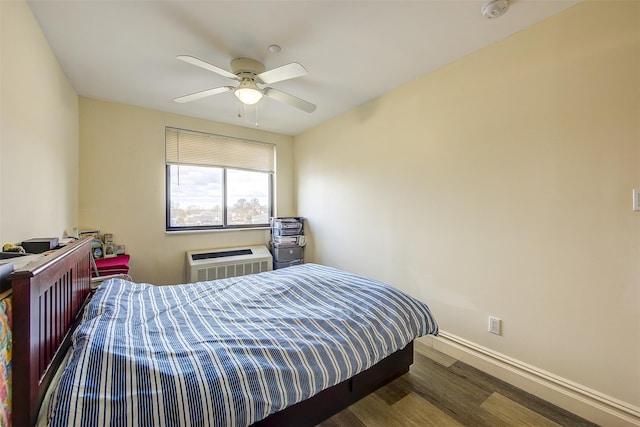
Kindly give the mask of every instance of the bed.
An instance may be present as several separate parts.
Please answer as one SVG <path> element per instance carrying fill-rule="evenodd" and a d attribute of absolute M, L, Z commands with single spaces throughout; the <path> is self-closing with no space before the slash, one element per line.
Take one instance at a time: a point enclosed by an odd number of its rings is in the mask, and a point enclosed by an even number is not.
<path fill-rule="evenodd" d="M 324 266 L 309 264 L 237 278 L 174 286 L 156 286 L 115 279 L 104 282 L 91 297 L 89 243 L 82 240 L 11 276 L 14 289 L 14 382 L 13 425 L 34 425 L 45 392 L 64 356 L 68 358 L 50 392 L 51 403 L 46 409 L 53 425 L 127 425 L 203 425 L 310 426 L 318 423 L 407 371 L 413 360 L 412 339 L 425 334 L 437 334 L 437 326 L 426 305 L 384 284 Z M 390 304 L 380 306 L 378 300 L 388 300 Z"/>

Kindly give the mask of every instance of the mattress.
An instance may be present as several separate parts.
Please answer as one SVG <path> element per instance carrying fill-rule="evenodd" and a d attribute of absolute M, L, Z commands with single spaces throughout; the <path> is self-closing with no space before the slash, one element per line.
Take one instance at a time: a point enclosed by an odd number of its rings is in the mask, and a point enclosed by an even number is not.
<path fill-rule="evenodd" d="M 48 415 L 51 426 L 151 425 L 236 426 L 250 425 L 365 370 L 419 336 L 438 333 L 437 324 L 426 304 L 388 285 L 339 270 L 312 263 L 264 273 L 185 285 L 156 286 L 115 279 L 104 282 L 97 290 L 73 336 L 69 360 L 52 395 Z"/>

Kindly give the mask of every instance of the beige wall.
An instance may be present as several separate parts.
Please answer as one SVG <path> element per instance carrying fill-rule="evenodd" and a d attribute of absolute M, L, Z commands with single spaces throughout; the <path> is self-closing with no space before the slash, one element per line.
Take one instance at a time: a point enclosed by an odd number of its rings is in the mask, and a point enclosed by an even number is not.
<path fill-rule="evenodd" d="M 158 284 L 180 283 L 184 281 L 185 263 L 185 250 L 236 246 L 267 243 L 270 238 L 267 230 L 250 230 L 176 234 L 168 235 L 165 231 L 165 153 L 164 137 L 165 125 L 275 143 L 277 160 L 276 207 L 278 215 L 294 215 L 292 163 L 293 159 L 292 137 L 256 130 L 165 113 L 157 111 L 80 97 L 80 139 L 81 175 L 80 196 L 80 224 L 82 228 L 98 228 L 103 232 L 113 233 L 116 243 L 123 244 L 131 255 L 130 272 L 136 281 Z"/>
<path fill-rule="evenodd" d="M 0 67 L 0 245 L 7 243 L 17 243 L 32 237 L 60 237 L 66 232 L 72 232 L 78 220 L 78 97 L 63 73 L 29 8 L 24 1 L 0 1 L 1 28 Z"/>
<path fill-rule="evenodd" d="M 308 218 L 307 259 L 371 276 L 396 285 L 430 304 L 443 330 L 630 404 L 640 406 L 640 212 L 631 212 L 631 190 L 640 187 L 640 5 L 639 1 L 583 3 L 505 40 L 410 83 L 295 138 L 295 155 L 298 214 Z M 487 333 L 489 314 L 503 319 L 503 336 Z"/>

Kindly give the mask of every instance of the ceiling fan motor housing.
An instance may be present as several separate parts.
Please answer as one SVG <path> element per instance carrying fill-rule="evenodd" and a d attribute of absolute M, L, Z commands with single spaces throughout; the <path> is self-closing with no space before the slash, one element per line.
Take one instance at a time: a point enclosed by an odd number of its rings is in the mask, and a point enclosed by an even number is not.
<path fill-rule="evenodd" d="M 232 72 L 237 76 L 241 78 L 249 77 L 253 77 L 264 72 L 266 67 L 261 63 L 255 60 L 248 58 L 237 58 L 233 60 L 232 59 L 231 64 Z"/>

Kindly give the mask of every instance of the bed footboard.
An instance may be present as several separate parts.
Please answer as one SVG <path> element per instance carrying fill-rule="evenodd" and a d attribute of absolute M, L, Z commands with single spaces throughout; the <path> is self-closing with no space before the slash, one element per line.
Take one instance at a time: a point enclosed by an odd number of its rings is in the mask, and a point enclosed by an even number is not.
<path fill-rule="evenodd" d="M 40 406 L 46 390 L 62 360 L 69 346 L 70 335 L 77 315 L 83 306 L 91 290 L 91 238 L 85 238 L 29 264 L 24 268 L 13 272 L 9 277 L 12 286 L 13 300 L 13 355 L 12 359 L 13 393 L 12 423 L 16 426 L 31 426 L 35 424 Z"/>

